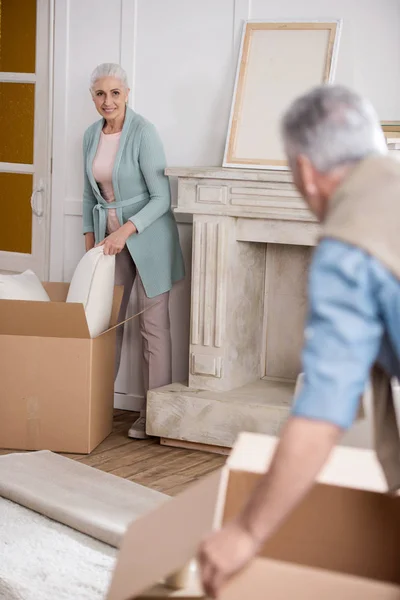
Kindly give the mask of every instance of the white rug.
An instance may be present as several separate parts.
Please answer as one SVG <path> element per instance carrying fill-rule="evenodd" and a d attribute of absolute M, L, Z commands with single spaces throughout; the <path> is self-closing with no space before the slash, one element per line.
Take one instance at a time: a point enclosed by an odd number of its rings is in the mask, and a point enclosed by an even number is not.
<path fill-rule="evenodd" d="M 107 592 L 119 544 L 129 524 L 142 515 L 149 512 L 168 500 L 168 496 L 134 483 L 46 451 L 7 455 L 0 458 L 0 600 L 103 600 Z"/>
<path fill-rule="evenodd" d="M 0 600 L 104 600 L 107 591 L 117 552 L 114 548 L 38 514 L 10 501 L 0 498 Z"/>

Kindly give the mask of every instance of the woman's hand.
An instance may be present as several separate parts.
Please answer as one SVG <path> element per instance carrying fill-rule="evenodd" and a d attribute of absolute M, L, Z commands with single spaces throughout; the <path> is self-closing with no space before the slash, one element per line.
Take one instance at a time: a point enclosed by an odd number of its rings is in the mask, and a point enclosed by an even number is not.
<path fill-rule="evenodd" d="M 137 232 L 135 225 L 130 221 L 128 221 L 116 231 L 112 233 L 95 247 L 104 246 L 104 255 L 114 255 L 118 254 L 122 251 L 126 244 L 127 239 L 133 234 Z"/>
<path fill-rule="evenodd" d="M 85 234 L 85 248 L 86 252 L 87 252 L 93 248 L 94 248 L 95 244 L 95 240 L 94 233 L 90 232 L 89 232 Z"/>

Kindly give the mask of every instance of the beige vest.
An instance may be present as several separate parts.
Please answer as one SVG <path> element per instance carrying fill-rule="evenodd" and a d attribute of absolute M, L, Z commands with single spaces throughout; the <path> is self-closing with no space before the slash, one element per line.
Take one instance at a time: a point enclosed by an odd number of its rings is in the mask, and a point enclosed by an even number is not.
<path fill-rule="evenodd" d="M 357 246 L 376 258 L 400 281 L 400 162 L 386 156 L 368 157 L 358 164 L 337 190 L 330 201 L 328 214 L 321 230 L 321 238 L 333 238 Z M 375 445 L 376 451 L 388 484 L 389 491 L 394 492 L 400 488 L 400 441 L 389 374 L 386 374 L 380 366 L 374 365 L 371 375 L 373 401 Z"/>

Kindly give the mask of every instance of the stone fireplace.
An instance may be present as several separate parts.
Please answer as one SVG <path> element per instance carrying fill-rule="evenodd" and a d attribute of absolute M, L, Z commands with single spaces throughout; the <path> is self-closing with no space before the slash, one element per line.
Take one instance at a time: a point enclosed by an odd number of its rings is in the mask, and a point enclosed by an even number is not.
<path fill-rule="evenodd" d="M 193 236 L 190 347 L 188 382 L 179 382 L 148 393 L 148 432 L 170 443 L 193 443 L 222 448 L 231 448 L 239 431 L 244 430 L 276 435 L 286 418 L 292 401 L 295 383 L 300 369 L 300 353 L 306 309 L 306 281 L 311 249 L 317 238 L 318 226 L 294 187 L 289 173 L 285 171 L 262 171 L 216 168 L 169 168 L 166 174 L 178 178 L 178 200 L 177 213 L 193 215 Z"/>

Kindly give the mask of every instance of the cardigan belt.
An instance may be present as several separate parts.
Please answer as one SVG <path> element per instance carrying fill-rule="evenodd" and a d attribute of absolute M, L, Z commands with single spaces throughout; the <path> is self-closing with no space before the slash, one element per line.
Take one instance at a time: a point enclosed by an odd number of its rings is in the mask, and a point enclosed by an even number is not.
<path fill-rule="evenodd" d="M 110 209 L 121 209 L 132 205 L 140 201 L 148 198 L 149 194 L 145 191 L 144 193 L 128 199 L 121 201 L 116 201 L 109 203 L 104 202 L 100 203 L 100 201 L 93 209 L 93 215 L 95 230 L 99 232 L 99 238 L 98 242 L 104 240 L 106 233 L 106 228 L 107 222 L 106 211 Z"/>

